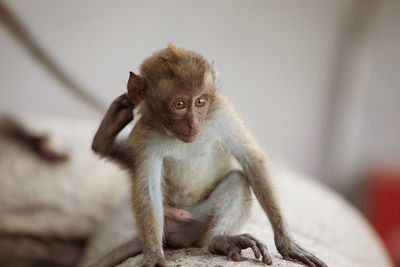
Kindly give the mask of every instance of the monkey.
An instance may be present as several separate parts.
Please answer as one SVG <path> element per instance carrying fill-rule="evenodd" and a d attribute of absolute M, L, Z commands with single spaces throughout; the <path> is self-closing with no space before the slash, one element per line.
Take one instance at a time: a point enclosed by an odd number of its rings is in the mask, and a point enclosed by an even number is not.
<path fill-rule="evenodd" d="M 249 234 L 233 235 L 245 222 L 249 214 L 253 192 L 267 216 L 273 229 L 275 246 L 284 259 L 299 261 L 309 266 L 327 266 L 324 262 L 298 245 L 291 236 L 270 186 L 269 158 L 257 142 L 230 101 L 216 87 L 216 77 L 214 67 L 201 54 L 171 45 L 156 52 L 141 63 L 139 76 L 131 71 L 126 93 L 115 99 L 106 113 L 93 139 L 92 150 L 100 156 L 112 160 L 128 171 L 132 184 L 132 209 L 135 219 L 138 237 L 118 247 L 90 262 L 87 266 L 113 266 L 132 256 L 143 253 L 143 266 L 166 266 L 163 248 L 207 247 L 211 253 L 225 255 L 230 260 L 241 261 L 241 249 L 251 248 L 255 257 L 268 265 L 272 264 L 271 254 L 264 243 Z M 133 118 L 132 112 L 136 107 L 140 116 L 129 136 L 124 141 L 117 141 L 116 136 Z"/>

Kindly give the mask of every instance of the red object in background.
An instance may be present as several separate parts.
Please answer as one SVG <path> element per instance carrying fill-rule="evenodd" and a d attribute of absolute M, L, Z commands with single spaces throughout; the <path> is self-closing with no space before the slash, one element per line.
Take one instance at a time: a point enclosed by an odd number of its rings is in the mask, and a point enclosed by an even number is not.
<path fill-rule="evenodd" d="M 400 266 L 400 168 L 394 169 L 381 169 L 373 172 L 367 186 L 367 195 L 366 211 L 371 223 L 383 240 L 387 247 L 389 252 L 397 266 Z"/>

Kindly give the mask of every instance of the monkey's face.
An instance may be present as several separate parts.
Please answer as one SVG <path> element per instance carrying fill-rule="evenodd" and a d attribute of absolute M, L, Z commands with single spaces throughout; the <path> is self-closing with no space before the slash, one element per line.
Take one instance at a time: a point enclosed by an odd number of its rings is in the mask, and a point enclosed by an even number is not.
<path fill-rule="evenodd" d="M 162 97 L 164 100 L 162 104 L 163 107 L 161 116 L 162 122 L 166 129 L 168 134 L 172 134 L 183 142 L 193 142 L 199 135 L 203 129 L 208 109 L 212 96 L 210 90 L 206 89 L 198 89 L 174 88 L 173 90 L 169 90 L 169 94 Z"/>

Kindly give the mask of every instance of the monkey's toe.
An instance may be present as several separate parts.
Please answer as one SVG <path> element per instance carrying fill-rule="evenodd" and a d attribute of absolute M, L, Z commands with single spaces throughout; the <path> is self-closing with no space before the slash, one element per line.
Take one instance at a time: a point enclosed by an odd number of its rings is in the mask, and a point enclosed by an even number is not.
<path fill-rule="evenodd" d="M 288 244 L 286 244 L 286 247 L 279 247 L 278 250 L 285 260 L 293 260 L 301 262 L 306 265 L 310 267 L 327 267 L 327 265 L 315 256 L 302 248 L 296 244 L 292 241 Z"/>
<path fill-rule="evenodd" d="M 271 256 L 266 246 L 260 241 L 252 236 L 248 234 L 244 234 L 236 236 L 218 236 L 213 239 L 209 248 L 210 252 L 225 255 L 230 259 L 234 261 L 239 261 L 243 260 L 241 254 L 241 250 L 244 249 L 251 248 L 254 254 L 255 258 L 259 259 L 261 256 L 263 263 L 270 265 L 272 264 Z"/>

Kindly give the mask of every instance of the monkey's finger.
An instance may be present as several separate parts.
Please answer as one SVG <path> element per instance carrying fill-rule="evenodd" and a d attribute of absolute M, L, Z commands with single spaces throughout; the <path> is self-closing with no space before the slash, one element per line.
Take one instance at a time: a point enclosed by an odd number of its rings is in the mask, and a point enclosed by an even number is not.
<path fill-rule="evenodd" d="M 262 261 L 267 264 L 270 265 L 272 264 L 272 257 L 266 245 L 260 242 L 257 242 L 257 245 L 261 253 L 262 257 Z"/>
<path fill-rule="evenodd" d="M 126 94 L 125 93 L 125 97 L 121 100 L 121 105 L 125 108 L 133 109 L 135 106 L 131 98 Z"/>
<path fill-rule="evenodd" d="M 317 258 L 313 258 L 311 259 L 314 264 L 318 267 L 328 267 L 326 264 Z"/>
<path fill-rule="evenodd" d="M 107 113 L 115 114 L 121 107 L 121 101 L 128 96 L 126 95 L 128 94 L 123 94 L 121 95 L 114 100 L 111 104 L 108 110 L 107 109 Z"/>
<path fill-rule="evenodd" d="M 253 236 L 249 234 L 244 234 L 244 236 L 253 240 L 256 244 L 262 256 L 262 261 L 267 264 L 270 265 L 272 264 L 272 257 L 266 245 L 262 242 Z"/>
<path fill-rule="evenodd" d="M 311 256 L 307 256 L 307 258 L 311 260 L 317 267 L 328 267 L 324 262 L 320 260 L 316 257 L 312 255 Z"/>
<path fill-rule="evenodd" d="M 306 257 L 310 259 L 316 266 L 321 267 L 328 267 L 325 263 L 318 258 L 316 256 L 300 247 L 300 250 L 304 253 Z"/>
<path fill-rule="evenodd" d="M 310 267 L 316 267 L 316 265 L 304 255 L 303 254 L 295 253 L 293 254 L 291 254 L 290 257 L 294 259 L 298 260 L 302 262 Z"/>
<path fill-rule="evenodd" d="M 227 256 L 234 261 L 241 261 L 242 259 L 241 253 L 241 249 L 237 247 L 232 247 L 234 248 L 230 249 Z"/>
<path fill-rule="evenodd" d="M 282 254 L 283 259 L 287 260 L 291 260 L 291 259 L 288 253 L 287 252 L 281 253 L 280 251 L 281 256 Z"/>
<path fill-rule="evenodd" d="M 124 110 L 120 111 L 116 120 L 117 123 L 127 123 L 133 120 L 133 114 L 132 109 L 122 109 Z"/>
<path fill-rule="evenodd" d="M 120 112 L 110 128 L 110 133 L 113 134 L 118 132 L 124 128 L 127 124 L 133 120 L 133 115 L 131 110 L 127 109 L 125 109 Z"/>
<path fill-rule="evenodd" d="M 260 253 L 261 255 L 259 248 L 257 246 L 256 242 L 253 240 L 249 240 L 249 247 L 253 250 L 255 258 L 259 259 L 260 257 Z"/>

